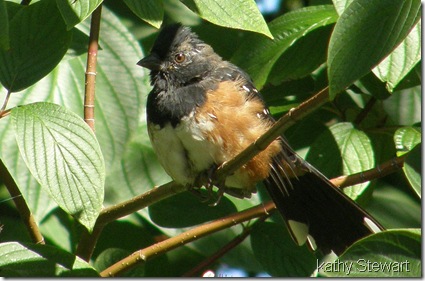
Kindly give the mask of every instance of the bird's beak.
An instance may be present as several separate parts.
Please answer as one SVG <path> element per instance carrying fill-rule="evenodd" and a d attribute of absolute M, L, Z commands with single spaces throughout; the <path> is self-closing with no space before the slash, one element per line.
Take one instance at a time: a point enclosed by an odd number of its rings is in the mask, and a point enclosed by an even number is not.
<path fill-rule="evenodd" d="M 149 55 L 137 62 L 137 65 L 144 67 L 151 70 L 160 70 L 161 65 L 161 61 L 159 57 L 155 54 L 153 53 Z"/>

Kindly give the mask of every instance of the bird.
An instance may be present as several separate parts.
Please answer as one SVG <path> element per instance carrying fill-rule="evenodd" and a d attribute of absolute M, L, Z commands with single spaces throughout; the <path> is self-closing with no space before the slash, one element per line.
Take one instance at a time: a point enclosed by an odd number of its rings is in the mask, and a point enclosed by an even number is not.
<path fill-rule="evenodd" d="M 136 63 L 149 70 L 152 89 L 147 97 L 146 110 L 148 132 L 151 143 L 160 163 L 168 175 L 178 184 L 200 188 L 199 184 L 209 187 L 215 171 L 219 166 L 235 157 L 263 134 L 276 122 L 272 116 L 260 93 L 247 73 L 237 66 L 221 57 L 190 28 L 179 23 L 174 23 L 161 28 L 149 54 Z M 328 180 L 324 175 L 296 153 L 282 135 L 247 163 L 218 183 L 214 183 L 220 192 L 241 198 L 250 198 L 258 183 L 262 182 L 283 218 L 293 240 L 299 246 L 306 244 L 313 251 L 318 250 L 324 254 L 332 253 L 340 255 L 357 240 L 385 229 L 381 224 Z"/>

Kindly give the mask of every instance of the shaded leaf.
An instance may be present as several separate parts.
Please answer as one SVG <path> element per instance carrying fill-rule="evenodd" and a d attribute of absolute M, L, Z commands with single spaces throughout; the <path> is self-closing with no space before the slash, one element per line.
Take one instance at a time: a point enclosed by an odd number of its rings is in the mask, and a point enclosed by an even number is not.
<path fill-rule="evenodd" d="M 255 2 L 254 1 L 238 0 L 228 0 L 224 1 L 218 0 L 182 0 L 183 3 L 187 5 L 190 9 L 198 14 L 202 18 L 214 24 L 226 27 L 251 31 L 263 34 L 270 38 L 274 38 L 270 32 L 268 27 Z"/>
<path fill-rule="evenodd" d="M 7 9 L 5 0 L 0 0 L 0 49 L 6 50 L 10 47 L 9 40 L 9 26 Z"/>
<path fill-rule="evenodd" d="M 92 229 L 103 203 L 104 191 L 104 180 L 105 174 L 103 157 L 94 134 L 85 122 L 75 114 L 58 105 L 46 103 L 36 103 L 18 107 L 12 110 L 12 120 L 19 149 L 28 167 L 41 186 L 55 201 L 60 207 L 73 216 L 89 229 Z"/>
<path fill-rule="evenodd" d="M 320 268 L 319 274 L 328 277 L 390 277 L 421 277 L 421 233 L 420 229 L 401 229 L 399 230 L 390 230 L 371 235 L 356 242 L 341 255 L 335 264 L 340 263 L 339 267 L 334 267 L 326 265 Z M 350 271 L 342 269 L 341 263 L 348 265 L 352 265 Z"/>
<path fill-rule="evenodd" d="M 267 272 L 274 277 L 303 277 L 310 276 L 316 267 L 316 257 L 310 252 L 306 246 L 301 247 L 295 244 L 291 238 L 283 225 L 275 223 L 264 222 L 262 223 L 257 223 L 253 228 L 251 235 L 251 243 L 255 256 Z"/>
<path fill-rule="evenodd" d="M 86 1 L 74 0 L 56 0 L 57 5 L 64 20 L 65 20 L 66 24 L 68 30 L 72 29 L 73 27 L 87 18 L 104 0 L 90 0 Z"/>
<path fill-rule="evenodd" d="M 332 5 L 326 6 L 315 6 L 299 9 L 285 14 L 277 18 L 269 23 L 269 27 L 275 39 L 271 40 L 267 38 L 256 36 L 253 33 L 246 37 L 244 41 L 234 55 L 232 61 L 246 71 L 251 77 L 260 90 L 266 82 L 272 68 L 284 52 L 298 40 L 314 30 L 318 28 L 332 24 L 337 20 L 337 15 Z"/>
<path fill-rule="evenodd" d="M 422 87 L 420 85 L 415 87 L 402 90 L 394 92 L 391 97 L 383 101 L 384 108 L 391 120 L 393 125 L 405 125 L 409 126 L 421 121 L 422 101 L 422 95 L 421 91 Z"/>
<path fill-rule="evenodd" d="M 371 141 L 365 133 L 354 128 L 351 123 L 339 123 L 332 126 L 315 140 L 308 153 L 306 159 L 323 173 L 330 178 L 342 175 L 349 175 L 373 168 L 375 164 L 373 151 Z M 344 189 L 344 192 L 354 200 L 364 192 L 369 183 L 360 184 Z"/>
<path fill-rule="evenodd" d="M 27 243 L 8 242 L 0 244 L 0 255 L 3 257 L 0 260 L 0 271 L 2 276 L 9 277 L 53 277 L 57 276 L 92 277 L 99 277 L 98 273 L 87 263 L 81 259 L 69 253 L 54 247 L 46 245 L 38 245 Z"/>
<path fill-rule="evenodd" d="M 373 70 L 374 74 L 380 79 L 386 83 L 388 91 L 392 92 L 405 77 L 421 59 L 421 21 L 419 21 L 399 46 L 377 66 Z"/>
<path fill-rule="evenodd" d="M 163 19 L 164 13 L 164 9 L 162 1 L 152 0 L 146 0 L 142 1 L 136 0 L 124 0 L 124 3 L 131 9 L 133 13 L 137 15 L 138 17 L 151 25 L 156 28 L 160 28 Z"/>
<path fill-rule="evenodd" d="M 366 74 L 403 41 L 420 18 L 420 10 L 421 4 L 419 0 L 394 1 L 390 0 L 357 0 L 348 6 L 341 15 L 336 25 L 330 40 L 328 52 L 328 72 L 330 97 L 333 98 L 356 80 L 360 78 Z"/>
<path fill-rule="evenodd" d="M 278 84 L 283 81 L 302 78 L 308 75 L 326 61 L 326 56 L 327 46 L 333 25 L 327 25 L 327 26 L 319 28 L 309 33 L 295 42 L 292 46 L 287 49 L 275 64 L 270 73 L 269 78 L 270 83 L 274 84 Z M 310 46 L 316 46 L 313 48 Z"/>
<path fill-rule="evenodd" d="M 232 213 L 238 212 L 235 206 L 226 196 L 222 198 L 217 206 L 213 207 L 204 202 L 201 202 L 200 198 L 188 192 L 180 193 L 149 206 L 149 214 L 153 222 L 161 226 L 166 227 L 179 228 L 192 226 L 223 217 Z M 206 190 L 200 190 L 204 197 L 209 195 Z"/>
<path fill-rule="evenodd" d="M 408 180 L 413 189 L 420 198 L 421 196 L 421 191 L 422 187 L 421 182 L 422 161 L 421 154 L 421 145 L 419 144 L 407 154 L 404 165 L 403 169 Z"/>
<path fill-rule="evenodd" d="M 400 191 L 400 186 L 395 184 L 391 185 L 378 181 L 373 191 L 372 198 L 365 207 L 367 211 L 373 215 L 386 229 L 395 228 L 404 228 L 421 227 L 421 208 L 420 201 L 410 196 L 404 191 Z"/>
<path fill-rule="evenodd" d="M 144 115 L 143 106 L 148 89 L 148 77 L 143 69 L 136 65 L 137 60 L 143 56 L 138 43 L 117 17 L 104 7 L 102 11 L 100 42 L 102 49 L 98 54 L 98 60 L 96 82 L 96 106 L 95 110 L 96 126 L 96 136 L 102 149 L 107 174 L 120 167 L 124 151 L 139 122 L 139 115 L 143 121 Z M 17 94 L 12 95 L 8 105 L 13 106 L 35 102 L 40 100 L 54 102 L 65 106 L 82 116 L 83 108 L 84 78 L 86 59 L 84 55 L 62 61 L 55 70 L 33 86 Z M 40 186 L 31 174 L 20 156 L 11 125 L 11 118 L 4 118 L 0 124 L 0 155 L 6 166 L 17 182 L 19 187 L 31 210 L 35 215 L 37 220 L 41 220 L 44 216 L 56 206 L 46 193 L 42 192 Z M 81 34 L 89 34 L 89 22 L 87 21 L 78 26 Z M 107 185 L 109 189 L 117 188 L 117 194 L 122 187 L 121 184 L 114 186 Z M 4 87 L 1 92 L 5 92 Z"/>
<path fill-rule="evenodd" d="M 9 11 L 13 10 L 14 14 L 9 16 L 9 26 L 10 48 L 6 50 L 0 48 L 0 81 L 5 88 L 12 92 L 16 92 L 26 88 L 37 82 L 55 68 L 65 54 L 71 41 L 71 32 L 66 31 L 65 25 L 55 4 L 52 0 L 40 1 L 26 7 L 10 2 L 6 2 L 6 6 Z"/>

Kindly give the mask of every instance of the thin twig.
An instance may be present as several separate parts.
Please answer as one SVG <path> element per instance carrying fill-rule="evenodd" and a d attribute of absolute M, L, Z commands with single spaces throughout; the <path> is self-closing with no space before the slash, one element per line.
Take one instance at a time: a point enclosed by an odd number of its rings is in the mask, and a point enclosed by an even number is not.
<path fill-rule="evenodd" d="M 17 185 L 11 174 L 9 172 L 2 160 L 0 158 L 0 177 L 4 183 L 9 192 L 12 197 L 23 222 L 26 227 L 31 239 L 34 243 L 41 244 L 46 244 L 33 215 L 30 210 Z"/>
<path fill-rule="evenodd" d="M 272 202 L 269 203 L 260 205 L 246 210 L 214 221 L 194 228 L 176 236 L 160 242 L 138 251 L 118 262 L 100 273 L 101 277 L 110 277 L 118 275 L 136 265 L 144 262 L 178 247 L 199 239 L 205 236 L 246 221 L 266 215 L 276 208 Z"/>
<path fill-rule="evenodd" d="M 6 108 L 12 92 L 9 90 L 8 90 L 5 97 L 3 104 L 0 110 L 0 118 L 4 116 L 5 116 Z M 9 109 L 8 111 L 10 111 Z"/>
<path fill-rule="evenodd" d="M 377 100 L 375 97 L 371 97 L 365 106 L 357 116 L 354 121 L 354 124 L 359 125 L 366 117 L 372 109 L 375 104 L 376 104 Z"/>
<path fill-rule="evenodd" d="M 84 120 L 90 127 L 94 132 L 95 128 L 95 119 L 94 115 L 95 99 L 95 92 L 96 70 L 98 47 L 99 34 L 100 30 L 100 25 L 102 4 L 100 4 L 93 12 L 91 16 L 91 21 L 89 43 L 87 61 L 87 65 L 85 75 L 85 88 L 84 111 Z"/>

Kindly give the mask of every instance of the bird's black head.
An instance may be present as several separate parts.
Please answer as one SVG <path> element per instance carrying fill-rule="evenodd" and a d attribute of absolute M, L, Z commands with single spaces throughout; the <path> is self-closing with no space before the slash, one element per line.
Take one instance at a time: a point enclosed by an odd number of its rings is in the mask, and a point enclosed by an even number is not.
<path fill-rule="evenodd" d="M 151 70 L 151 82 L 156 86 L 162 88 L 176 87 L 188 85 L 199 81 L 211 71 L 214 67 L 214 62 L 222 60 L 218 55 L 214 53 L 213 49 L 198 38 L 198 36 L 187 27 L 178 24 L 174 24 L 165 27 L 160 32 L 152 48 L 150 55 L 140 60 L 137 64 Z"/>

